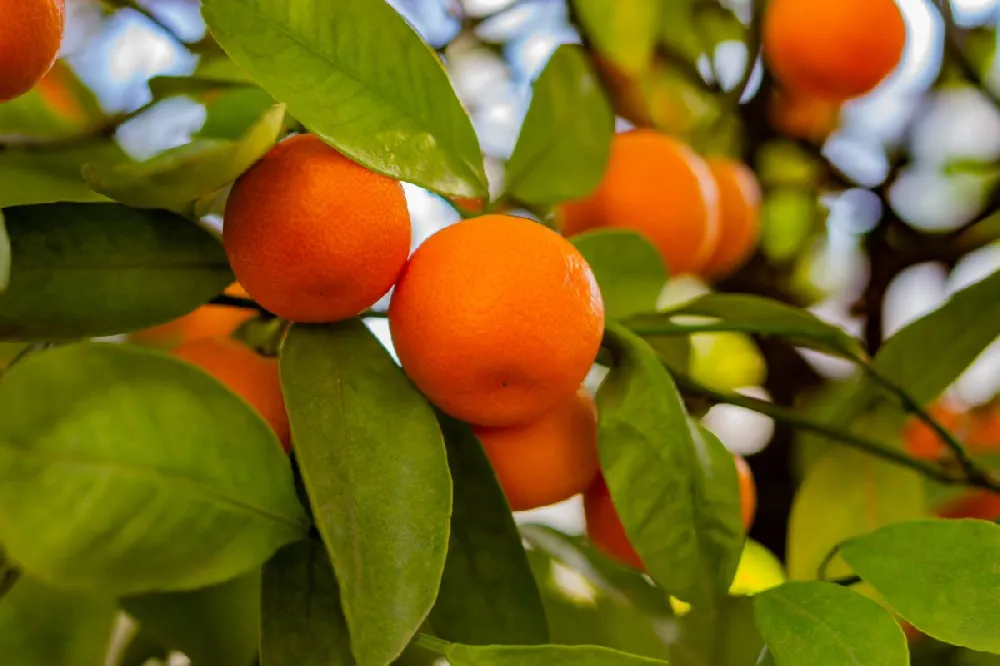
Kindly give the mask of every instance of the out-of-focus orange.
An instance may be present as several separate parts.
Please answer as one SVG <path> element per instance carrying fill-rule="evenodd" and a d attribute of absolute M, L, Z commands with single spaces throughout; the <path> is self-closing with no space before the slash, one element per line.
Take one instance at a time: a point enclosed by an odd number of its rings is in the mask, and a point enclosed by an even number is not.
<path fill-rule="evenodd" d="M 205 305 L 188 314 L 164 324 L 130 334 L 129 338 L 133 343 L 163 348 L 172 348 L 193 340 L 228 336 L 234 333 L 242 324 L 255 316 L 255 311 L 248 309 L 217 305 Z M 226 295 L 246 298 L 247 294 L 238 284 L 234 284 L 225 290 Z"/>
<path fill-rule="evenodd" d="M 773 126 L 789 137 L 807 140 L 819 144 L 825 141 L 838 126 L 840 121 L 841 102 L 807 94 L 798 94 L 781 90 L 774 90 L 768 108 L 769 118 Z"/>

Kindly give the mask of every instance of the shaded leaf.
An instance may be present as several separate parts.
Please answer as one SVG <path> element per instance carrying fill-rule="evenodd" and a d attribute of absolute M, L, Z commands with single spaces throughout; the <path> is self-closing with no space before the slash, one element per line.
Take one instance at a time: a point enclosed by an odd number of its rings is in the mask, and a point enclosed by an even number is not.
<path fill-rule="evenodd" d="M 156 639 L 140 628 L 132 637 L 125 648 L 118 662 L 119 666 L 144 666 L 150 659 L 157 659 L 166 664 L 169 657 L 169 651 Z"/>
<path fill-rule="evenodd" d="M 815 582 L 791 582 L 757 595 L 754 600 L 756 622 L 776 663 L 780 665 L 841 666 L 848 664 L 880 666 L 904 666 L 909 663 L 906 639 L 896 620 L 877 603 L 858 593 L 831 583 Z"/>
<path fill-rule="evenodd" d="M 444 442 L 433 411 L 380 344 L 358 319 L 329 326 L 293 326 L 282 349 L 281 376 L 292 428 L 292 440 L 317 523 L 340 583 L 342 604 L 350 632 L 353 654 L 360 664 L 386 664 L 399 655 L 423 622 L 436 599 L 447 554 L 452 497 L 452 488 Z"/>
<path fill-rule="evenodd" d="M 249 405 L 204 372 L 161 353 L 120 345 L 81 343 L 33 354 L 8 369 L 0 382 L 0 539 L 12 560 L 29 575 L 55 585 L 117 595 L 193 589 L 222 582 L 257 567 L 280 546 L 303 535 L 307 522 L 295 493 L 288 462 L 271 428 Z"/>
<path fill-rule="evenodd" d="M 141 631 L 156 639 L 158 645 L 182 652 L 195 664 L 218 666 L 250 666 L 257 653 L 261 604 L 261 576 L 258 570 L 221 584 L 188 592 L 163 593 L 124 598 L 120 600 L 123 608 L 140 623 Z"/>
<path fill-rule="evenodd" d="M 620 566 L 592 547 L 587 539 L 567 535 L 548 526 L 537 524 L 525 524 L 520 526 L 521 534 L 533 547 L 546 553 L 555 560 L 584 578 L 589 584 L 616 603 L 635 606 L 650 616 L 669 617 L 673 615 L 667 594 L 653 585 L 647 578 L 638 572 Z"/>
<path fill-rule="evenodd" d="M 44 150 L 35 150 L 10 148 L 0 153 L 0 207 L 4 207 L 59 202 L 107 202 L 108 198 L 92 190 L 81 174 L 82 165 L 88 163 L 111 164 L 123 162 L 128 158 L 117 144 L 109 141 L 81 148 L 66 148 L 60 149 L 48 147 Z"/>
<path fill-rule="evenodd" d="M 87 596 L 50 587 L 28 578 L 22 578 L 0 603 L 0 654 L 4 663 L 13 666 L 86 666 L 102 664 L 110 642 L 116 609 L 113 599 Z"/>
<path fill-rule="evenodd" d="M 677 627 L 670 640 L 669 659 L 671 666 L 755 666 L 759 654 L 764 644 L 755 624 L 753 612 L 753 599 L 746 597 L 722 597 L 708 610 L 695 608 L 678 620 Z"/>
<path fill-rule="evenodd" d="M 643 1 L 622 3 L 617 0 L 574 0 L 573 4 L 587 36 L 592 40 L 598 51 L 623 70 L 634 73 L 643 69 L 650 61 L 662 24 L 664 3 L 655 1 Z"/>
<path fill-rule="evenodd" d="M 580 46 L 564 44 L 555 51 L 533 88 L 533 98 L 520 132 L 516 146 L 507 165 L 506 188 L 521 201 L 538 204 L 552 204 L 585 196 L 596 188 L 602 177 L 609 158 L 611 141 L 614 131 L 614 114 Z"/>
<path fill-rule="evenodd" d="M 301 0 L 293 4 L 283 0 L 206 0 L 203 4 L 203 16 L 214 37 L 236 63 L 277 100 L 286 103 L 291 114 L 343 154 L 374 171 L 449 195 L 483 196 L 488 193 L 481 153 L 472 124 L 459 102 L 437 55 L 384 0 Z"/>
<path fill-rule="evenodd" d="M 12 257 L 10 239 L 7 232 L 2 209 L 0 209 L 0 292 L 5 291 L 9 285 Z"/>
<path fill-rule="evenodd" d="M 614 358 L 613 369 L 598 392 L 599 422 L 598 430 L 601 465 L 616 508 L 631 541 L 652 578 L 673 595 L 692 604 L 707 603 L 730 588 L 744 542 L 737 477 L 733 457 L 712 433 L 692 425 L 674 382 L 647 343 L 619 325 L 609 324 L 604 342 Z"/>
<path fill-rule="evenodd" d="M 238 141 L 202 140 L 169 150 L 145 162 L 108 165 L 88 164 L 83 167 L 83 175 L 93 189 L 113 199 L 137 208 L 161 208 L 182 212 L 188 212 L 194 202 L 225 187 L 234 181 L 269 151 L 278 139 L 284 119 L 284 106 L 272 106 Z"/>
<path fill-rule="evenodd" d="M 546 643 L 548 639 L 545 611 L 520 538 L 511 513 L 485 452 L 469 427 L 440 413 L 439 420 L 445 439 L 454 487 L 454 504 L 452 513 L 449 549 L 438 597 L 428 619 L 436 636 L 447 640 L 476 645 L 526 645 Z"/>
<path fill-rule="evenodd" d="M 636 317 L 627 322 L 630 327 L 641 333 L 645 329 L 671 323 L 673 319 L 682 316 L 708 317 L 715 321 L 706 323 L 704 327 L 710 330 L 722 330 L 742 332 L 783 338 L 796 345 L 850 358 L 864 356 L 859 342 L 837 326 L 824 322 L 805 310 L 762 297 L 738 294 L 710 294 L 698 298 L 666 313 Z"/>
<path fill-rule="evenodd" d="M 52 340 L 109 335 L 138 330 L 180 317 L 223 291 L 234 279 L 221 243 L 212 233 L 194 223 L 164 211 L 139 211 L 115 204 L 50 204 L 5 209 L 4 214 L 13 252 L 9 288 L 0 294 L 0 339 L 27 340 Z"/>
<path fill-rule="evenodd" d="M 925 515 L 924 479 L 916 472 L 863 453 L 839 447 L 831 447 L 809 471 L 794 499 L 788 530 L 787 560 L 791 579 L 807 580 L 816 578 L 819 566 L 830 551 L 846 539 L 866 533 L 889 524 L 915 519 Z M 838 576 L 850 573 L 837 558 L 828 569 L 828 576 Z"/>
<path fill-rule="evenodd" d="M 422 636 L 420 644 L 446 657 L 452 666 L 550 666 L 554 664 L 578 666 L 621 666 L 667 664 L 661 660 L 643 657 L 596 646 L 469 646 L 441 641 Z"/>
<path fill-rule="evenodd" d="M 875 588 L 891 608 L 924 633 L 946 642 L 992 653 L 1000 653 L 1000 634 L 996 626 L 996 618 L 1000 616 L 1000 572 L 995 563 L 1000 547 L 1000 526 L 990 522 L 975 520 L 925 520 L 889 526 L 847 542 L 841 550 L 842 556 L 858 575 Z"/>
<path fill-rule="evenodd" d="M 622 319 L 638 313 L 654 310 L 659 296 L 667 280 L 667 270 L 657 249 L 640 234 L 631 231 L 610 229 L 587 232 L 570 239 L 587 260 L 597 280 L 605 306 L 607 318 Z"/>
<path fill-rule="evenodd" d="M 339 590 L 326 552 L 321 542 L 310 539 L 285 546 L 265 565 L 263 579 L 261 637 L 261 666 L 353 666 L 355 662 L 351 653 L 349 635 L 340 602 Z"/>

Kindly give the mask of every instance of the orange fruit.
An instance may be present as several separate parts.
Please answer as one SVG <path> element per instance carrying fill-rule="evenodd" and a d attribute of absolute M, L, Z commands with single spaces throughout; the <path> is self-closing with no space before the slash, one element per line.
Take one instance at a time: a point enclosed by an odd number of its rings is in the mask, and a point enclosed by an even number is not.
<path fill-rule="evenodd" d="M 735 462 L 738 475 L 742 517 L 744 530 L 749 531 L 753 523 L 756 511 L 756 490 L 755 481 L 751 470 L 745 459 L 739 455 L 734 455 Z"/>
<path fill-rule="evenodd" d="M 531 422 L 578 389 L 597 355 L 604 329 L 604 307 L 596 281 L 585 259 L 568 240 L 532 220 L 504 215 L 489 215 L 458 222 L 434 234 L 416 250 L 398 280 L 388 312 L 392 341 L 403 368 L 414 383 L 438 407 L 458 419 L 482 426 L 507 426 Z"/>
<path fill-rule="evenodd" d="M 56 59 L 61 45 L 65 24 L 65 0 L 0 0 L 0 14 L 3 18 L 3 28 L 0 32 L 0 102 L 8 101 L 29 91 L 49 71 Z"/>
<path fill-rule="evenodd" d="M 603 477 L 599 477 L 584 494 L 584 503 L 586 527 L 588 537 L 596 548 L 613 559 L 643 572 L 645 567 L 629 540 L 612 501 L 609 490 Z"/>
<path fill-rule="evenodd" d="M 56 61 L 51 69 L 36 85 L 38 91 L 49 107 L 58 115 L 67 120 L 74 121 L 80 121 L 85 118 L 86 113 L 80 101 L 70 89 L 72 74 L 65 63 L 61 61 Z"/>
<path fill-rule="evenodd" d="M 189 341 L 173 351 L 176 356 L 200 368 L 214 377 L 247 402 L 269 423 L 286 451 L 290 450 L 291 432 L 280 384 L 279 370 L 277 359 L 261 356 L 236 340 L 228 338 L 212 338 Z"/>
<path fill-rule="evenodd" d="M 588 488 L 599 472 L 597 441 L 597 410 L 593 400 L 585 391 L 581 391 L 559 402 L 549 411 L 534 421 L 520 426 L 504 427 L 475 427 L 474 431 L 482 444 L 513 511 L 531 510 L 566 500 Z"/>
<path fill-rule="evenodd" d="M 410 219 L 401 183 L 356 164 L 313 135 L 302 134 L 283 141 L 236 181 L 226 205 L 223 229 L 224 244 L 237 279 L 258 303 L 281 318 L 301 322 L 331 322 L 355 316 L 378 301 L 392 287 L 409 254 L 411 235 Z"/>
<path fill-rule="evenodd" d="M 721 231 L 716 245 L 706 264 L 701 269 L 701 274 L 711 279 L 727 275 L 742 266 L 753 252 L 759 236 L 760 222 L 761 188 L 752 170 L 742 163 L 727 158 L 710 158 L 707 163 L 716 181 L 719 191 Z"/>
<path fill-rule="evenodd" d="M 586 527 L 588 536 L 595 547 L 613 559 L 644 572 L 645 567 L 630 542 L 615 508 L 605 481 L 602 476 L 584 492 L 584 503 Z M 752 524 L 756 508 L 756 492 L 752 474 L 745 460 L 740 456 L 734 455 L 739 481 L 739 489 L 744 529 L 748 531 Z"/>
<path fill-rule="evenodd" d="M 953 519 L 979 519 L 992 521 L 1000 518 L 1000 496 L 990 491 L 980 490 L 967 492 L 945 504 L 934 513 L 939 517 Z"/>
<path fill-rule="evenodd" d="M 185 342 L 199 339 L 230 336 L 243 324 L 255 316 L 255 312 L 249 309 L 217 305 L 205 305 L 184 316 L 166 323 L 129 334 L 130 341 L 139 344 L 167 348 L 173 348 Z M 237 282 L 225 290 L 226 295 L 246 298 L 247 294 Z"/>
<path fill-rule="evenodd" d="M 651 130 L 636 130 L 617 135 L 612 142 L 610 159 L 602 180 L 594 192 L 582 199 L 564 204 L 557 211 L 560 228 L 567 237 L 598 228 L 631 229 L 644 235 L 656 246 L 672 274 L 692 273 L 702 268 L 712 255 L 720 234 L 719 191 L 711 172 L 705 162 L 683 143 L 667 135 Z"/>
<path fill-rule="evenodd" d="M 779 81 L 791 91 L 836 100 L 845 100 L 866 94 L 886 78 L 900 63 L 906 39 L 906 26 L 901 11 L 894 0 L 839 0 L 823 2 L 804 2 L 800 0 L 770 0 L 765 12 L 762 36 L 764 56 L 768 65 Z"/>
<path fill-rule="evenodd" d="M 1000 406 L 994 404 L 982 409 L 978 409 L 972 412 L 970 420 L 968 436 L 968 446 L 981 451 L 994 451 L 1000 449 Z"/>
<path fill-rule="evenodd" d="M 820 143 L 824 142 L 838 126 L 840 120 L 841 102 L 807 94 L 798 94 L 787 91 L 775 90 L 768 106 L 768 117 L 773 126 L 787 136 Z"/>
<path fill-rule="evenodd" d="M 917 417 L 911 417 L 904 428 L 902 435 L 905 449 L 911 455 L 919 459 L 936 460 L 947 454 L 947 449 L 940 439 L 937 433 Z M 956 435 L 960 440 L 964 439 L 969 416 L 943 401 L 932 404 L 928 410 L 929 414 L 948 431 Z"/>

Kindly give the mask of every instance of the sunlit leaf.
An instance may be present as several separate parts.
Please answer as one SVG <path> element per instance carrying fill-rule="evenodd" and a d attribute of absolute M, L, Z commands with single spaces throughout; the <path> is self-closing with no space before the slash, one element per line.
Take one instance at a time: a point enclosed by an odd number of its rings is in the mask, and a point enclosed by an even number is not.
<path fill-rule="evenodd" d="M 256 568 L 280 546 L 302 536 L 308 522 L 297 499 L 288 462 L 271 428 L 248 404 L 204 372 L 161 353 L 121 345 L 81 343 L 33 354 L 7 369 L 0 383 L 0 543 L 24 572 L 50 584 L 117 595 L 194 589 L 222 582 Z"/>
<path fill-rule="evenodd" d="M 757 624 L 776 663 L 791 665 L 800 664 L 814 666 L 842 666 L 846 664 L 867 664 L 883 666 L 906 666 L 909 662 L 906 640 L 896 620 L 877 603 L 858 593 L 831 583 L 815 582 L 791 582 L 756 596 L 754 602 Z"/>
<path fill-rule="evenodd" d="M 608 318 L 622 319 L 641 312 L 655 310 L 657 299 L 667 280 L 667 271 L 659 252 L 649 241 L 639 234 L 631 231 L 610 229 L 587 232 L 573 237 L 571 241 L 587 260 L 599 285 Z"/>
<path fill-rule="evenodd" d="M 598 50 L 612 62 L 626 72 L 637 72 L 644 68 L 650 60 L 660 32 L 663 19 L 663 3 L 645 1 L 623 3 L 617 0 L 574 0 L 573 4 L 585 31 Z"/>
<path fill-rule="evenodd" d="M 433 650 L 446 657 L 452 666 L 550 666 L 554 664 L 568 664 L 574 666 L 617 666 L 666 665 L 664 661 L 643 657 L 596 646 L 471 646 L 452 643 L 425 638 L 420 642 L 426 647 Z"/>
<path fill-rule="evenodd" d="M 214 37 L 238 65 L 277 100 L 286 103 L 291 114 L 343 154 L 377 172 L 449 195 L 486 196 L 487 184 L 477 137 L 436 54 L 384 0 L 298 0 L 205 0 L 202 13 Z"/>
<path fill-rule="evenodd" d="M 614 131 L 614 114 L 582 50 L 577 45 L 562 45 L 554 53 L 533 88 L 534 94 L 513 153 L 507 165 L 506 187 L 509 192 L 522 201 L 539 204 L 551 204 L 588 195 L 599 184 L 609 158 L 611 141 Z"/>
<path fill-rule="evenodd" d="M 993 653 L 1000 653 L 1000 634 L 996 626 L 996 618 L 1000 616 L 1000 572 L 996 565 L 996 555 L 1000 550 L 1000 526 L 991 522 L 975 520 L 926 520 L 889 526 L 847 542 L 841 552 L 844 559 L 863 579 L 877 590 L 889 606 L 921 631 L 942 641 Z"/>
<path fill-rule="evenodd" d="M 342 601 L 354 655 L 360 664 L 386 664 L 399 655 L 424 621 L 437 596 L 448 549 L 452 488 L 444 440 L 432 409 L 385 350 L 359 320 L 352 320 L 329 326 L 294 326 L 288 334 L 281 355 L 281 375 L 291 423 L 293 444 L 319 529 L 338 577 Z"/>

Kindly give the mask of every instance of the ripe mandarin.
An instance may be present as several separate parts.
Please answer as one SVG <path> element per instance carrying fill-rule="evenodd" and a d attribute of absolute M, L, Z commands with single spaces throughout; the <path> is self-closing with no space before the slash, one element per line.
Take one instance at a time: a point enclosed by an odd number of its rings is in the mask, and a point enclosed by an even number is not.
<path fill-rule="evenodd" d="M 289 452 L 291 438 L 290 427 L 281 390 L 278 363 L 276 359 L 262 356 L 234 339 L 228 338 L 212 338 L 189 341 L 174 350 L 173 354 L 207 372 L 249 403 L 271 426 L 285 450 Z"/>
<path fill-rule="evenodd" d="M 652 130 L 636 130 L 617 135 L 612 142 L 610 159 L 603 178 L 596 190 L 583 199 L 562 205 L 558 211 L 559 223 L 564 234 L 571 236 L 597 228 L 631 229 L 645 235 L 658 249 L 672 275 L 696 272 L 708 261 L 718 240 L 720 231 L 718 188 L 706 163 L 688 147 L 674 138 Z"/>
<path fill-rule="evenodd" d="M 65 24 L 65 0 L 0 0 L 0 16 L 2 20 L 0 32 L 0 102 L 8 101 L 29 91 L 50 70 L 56 59 L 61 45 Z"/>
<path fill-rule="evenodd" d="M 434 234 L 418 248 L 404 269 L 393 294 L 388 313 L 392 341 L 404 369 L 413 382 L 438 407 L 458 419 L 482 426 L 511 426 L 533 420 L 576 391 L 590 369 L 600 345 L 604 324 L 604 307 L 594 276 L 582 255 L 562 236 L 531 220 L 505 215 L 488 215 L 459 222 Z"/>
<path fill-rule="evenodd" d="M 754 478 L 751 470 L 745 459 L 741 456 L 735 454 L 734 456 L 739 482 L 739 491 L 743 524 L 745 530 L 749 531 L 753 523 L 756 510 L 756 488 Z"/>
<path fill-rule="evenodd" d="M 723 277 L 740 267 L 753 252 L 759 235 L 760 225 L 761 190 L 755 175 L 746 165 L 723 157 L 706 160 L 718 186 L 720 197 L 720 212 L 721 232 L 712 254 L 700 272 L 705 276 L 711 278 Z"/>
<path fill-rule="evenodd" d="M 283 318 L 300 322 L 331 322 L 355 316 L 383 297 L 396 280 L 409 252 L 411 237 L 410 219 L 401 184 L 354 163 L 313 135 L 301 135 L 284 140 L 237 180 L 226 205 L 223 235 L 225 247 L 235 274 L 248 293 L 266 309 Z"/>
<path fill-rule="evenodd" d="M 896 68 L 901 59 L 906 38 L 906 26 L 901 11 L 894 0 L 830 0 L 826 1 L 770 0 L 764 18 L 762 39 L 764 55 L 769 67 L 784 86 L 796 93 L 813 95 L 834 100 L 844 100 L 863 95 L 872 90 Z"/>
<path fill-rule="evenodd" d="M 133 333 L 129 337 L 130 341 L 140 344 L 159 347 L 172 348 L 189 341 L 206 338 L 223 337 L 231 335 L 245 322 L 254 317 L 253 310 L 215 305 L 205 305 L 188 314 L 169 322 Z M 247 297 L 246 293 L 239 284 L 232 284 L 225 292 L 228 296 Z"/>
<path fill-rule="evenodd" d="M 552 409 L 534 421 L 520 426 L 502 427 L 475 427 L 474 431 L 484 448 L 513 511 L 531 510 L 566 500 L 588 488 L 600 472 L 597 447 L 597 411 L 593 399 L 583 389 L 576 394 L 557 403 Z"/>

